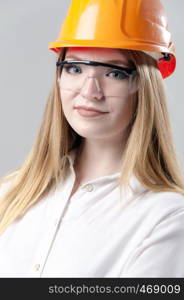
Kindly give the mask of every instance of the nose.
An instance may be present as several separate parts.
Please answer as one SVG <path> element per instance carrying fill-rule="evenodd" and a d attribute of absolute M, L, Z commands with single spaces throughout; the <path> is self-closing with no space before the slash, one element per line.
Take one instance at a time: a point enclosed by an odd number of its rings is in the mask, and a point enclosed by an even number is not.
<path fill-rule="evenodd" d="M 99 82 L 96 77 L 88 76 L 85 80 L 81 89 L 81 92 L 80 92 L 82 96 L 88 99 L 92 99 L 95 98 L 99 100 L 100 100 L 104 97 L 103 92 L 100 86 Z"/>

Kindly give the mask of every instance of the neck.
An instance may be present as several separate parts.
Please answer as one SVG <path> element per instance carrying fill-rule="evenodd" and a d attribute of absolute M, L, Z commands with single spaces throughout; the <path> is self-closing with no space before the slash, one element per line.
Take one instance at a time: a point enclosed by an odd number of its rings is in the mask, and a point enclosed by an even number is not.
<path fill-rule="evenodd" d="M 78 182 L 82 182 L 94 179 L 103 176 L 110 175 L 121 171 L 121 164 L 123 153 L 125 143 L 118 139 L 114 139 L 110 141 L 88 139 L 84 139 L 79 148 L 76 157 L 74 165 L 76 176 Z"/>

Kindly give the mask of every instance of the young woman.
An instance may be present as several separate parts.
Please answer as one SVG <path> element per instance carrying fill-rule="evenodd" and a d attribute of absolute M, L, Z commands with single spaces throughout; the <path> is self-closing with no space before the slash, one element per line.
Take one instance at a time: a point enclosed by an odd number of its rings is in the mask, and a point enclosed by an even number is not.
<path fill-rule="evenodd" d="M 68 15 L 62 28 L 62 37 L 50 46 L 58 55 L 55 82 L 47 104 L 39 133 L 31 151 L 22 166 L 1 180 L 0 197 L 0 277 L 184 277 L 183 253 L 184 249 L 184 187 L 183 178 L 178 165 L 172 140 L 163 79 L 174 71 L 175 58 L 170 41 L 161 41 L 153 30 L 153 21 L 149 29 L 146 23 L 148 12 L 145 8 L 147 1 L 141 0 L 139 25 L 145 25 L 147 30 L 144 36 L 139 32 L 140 36 L 131 38 L 128 45 L 123 32 L 123 19 L 121 28 L 122 32 L 118 38 L 117 15 L 122 21 L 121 14 L 128 16 L 129 9 L 137 14 L 136 2 L 129 7 L 124 5 L 126 1 L 109 1 L 107 7 L 104 1 L 86 1 L 72 1 Z M 149 3 L 149 15 L 163 9 L 159 1 L 154 0 Z M 103 25 L 113 17 L 110 33 Z M 90 39 L 91 33 L 98 23 L 98 32 Z M 163 37 L 164 25 L 159 27 L 155 25 L 156 30 L 161 30 L 160 36 Z M 153 56 L 154 48 L 156 54 L 160 55 L 159 63 Z M 83 23 L 91 25 L 90 32 L 84 27 Z M 95 14 L 98 5 L 101 14 Z M 103 17 L 103 24 L 97 19 Z M 121 44 L 114 40 L 120 38 Z M 158 20 L 152 16 L 155 23 Z M 156 35 L 155 46 L 153 39 Z M 151 33 L 152 39 L 149 45 Z"/>

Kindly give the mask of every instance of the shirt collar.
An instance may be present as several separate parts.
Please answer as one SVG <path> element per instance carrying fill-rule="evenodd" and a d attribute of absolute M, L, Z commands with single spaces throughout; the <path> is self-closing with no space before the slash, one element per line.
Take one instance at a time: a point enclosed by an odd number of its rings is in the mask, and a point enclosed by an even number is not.
<path fill-rule="evenodd" d="M 131 193 L 134 194 L 141 194 L 148 191 L 148 188 L 141 183 L 140 182 L 134 174 L 132 174 L 131 178 L 130 176 L 130 180 L 129 184 L 132 191 Z M 75 148 L 71 150 L 66 155 L 67 160 L 68 159 L 70 167 L 73 171 L 73 167 L 77 152 L 77 148 Z M 121 172 L 118 172 L 108 176 L 104 176 L 107 178 L 108 177 L 112 179 L 116 179 L 121 176 Z"/>

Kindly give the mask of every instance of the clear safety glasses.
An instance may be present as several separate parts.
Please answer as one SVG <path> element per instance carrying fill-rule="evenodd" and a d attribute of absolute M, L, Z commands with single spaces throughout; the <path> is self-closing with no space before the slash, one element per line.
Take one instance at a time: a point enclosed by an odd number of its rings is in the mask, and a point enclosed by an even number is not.
<path fill-rule="evenodd" d="M 120 97 L 127 92 L 131 94 L 131 93 L 135 93 L 138 87 L 137 81 L 138 73 L 135 69 L 131 68 L 123 67 L 105 63 L 93 61 L 84 61 L 68 60 L 64 60 L 66 61 L 57 62 L 56 65 L 59 69 L 60 66 L 60 89 L 67 90 L 73 92 L 79 92 L 83 89 L 88 87 L 92 87 L 96 94 L 100 94 L 106 97 Z"/>

